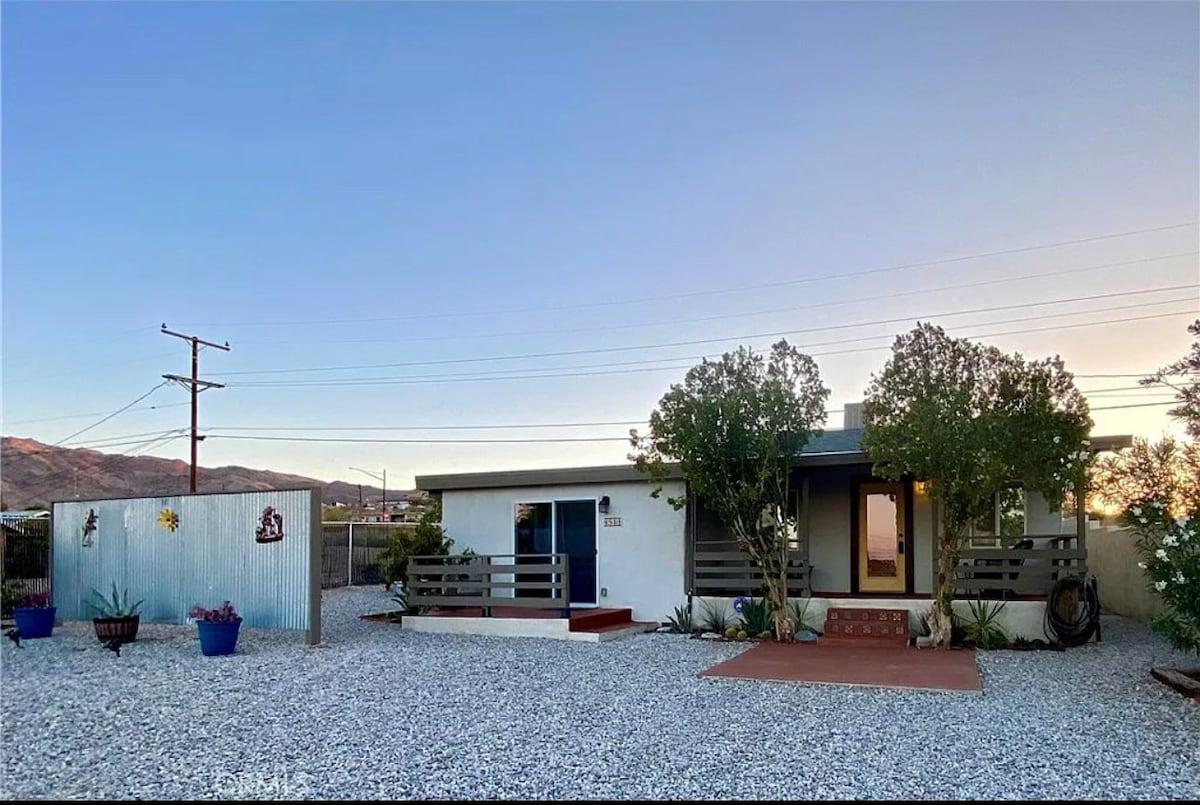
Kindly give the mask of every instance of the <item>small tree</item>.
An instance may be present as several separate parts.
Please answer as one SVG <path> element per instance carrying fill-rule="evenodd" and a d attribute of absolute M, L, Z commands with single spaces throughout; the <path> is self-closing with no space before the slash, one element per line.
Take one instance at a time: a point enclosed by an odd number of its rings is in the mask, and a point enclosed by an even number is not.
<path fill-rule="evenodd" d="M 926 323 L 896 338 L 891 359 L 871 381 L 864 406 L 864 446 L 879 476 L 896 480 L 908 477 L 927 482 L 941 515 L 935 600 L 930 622 L 933 644 L 948 646 L 951 630 L 955 571 L 972 522 L 993 512 L 997 494 L 1015 480 L 1042 494 L 1052 505 L 1059 504 L 1081 477 L 1089 458 L 1086 437 L 1091 425 L 1085 401 L 1059 358 L 1031 361 L 965 340 L 948 337 L 942 328 Z"/>
<path fill-rule="evenodd" d="M 635 465 L 657 483 L 651 496 L 660 497 L 669 461 L 678 460 L 692 490 L 720 520 L 761 568 L 774 612 L 776 637 L 788 641 L 792 633 L 787 604 L 788 539 L 796 525 L 795 514 L 787 506 L 790 469 L 815 429 L 823 424 L 829 391 L 821 382 L 815 361 L 781 339 L 766 356 L 743 346 L 715 361 L 705 360 L 688 372 L 682 384 L 672 385 L 650 417 L 648 435 L 631 432 Z M 678 509 L 686 505 L 686 498 L 667 498 Z"/>
<path fill-rule="evenodd" d="M 1169 437 L 1153 443 L 1143 438 L 1136 438 L 1131 447 L 1120 452 L 1101 456 L 1093 467 L 1092 482 L 1096 497 L 1108 508 L 1124 513 L 1154 501 L 1160 502 L 1171 516 L 1183 516 L 1186 512 L 1200 510 L 1200 445 L 1195 442 L 1181 442 Z"/>
<path fill-rule="evenodd" d="M 449 555 L 454 543 L 441 526 L 441 503 L 436 503 L 425 510 L 416 526 L 398 528 L 393 531 L 388 544 L 377 556 L 386 587 L 390 587 L 396 580 L 404 583 L 406 594 L 408 589 L 407 569 L 410 556 Z"/>

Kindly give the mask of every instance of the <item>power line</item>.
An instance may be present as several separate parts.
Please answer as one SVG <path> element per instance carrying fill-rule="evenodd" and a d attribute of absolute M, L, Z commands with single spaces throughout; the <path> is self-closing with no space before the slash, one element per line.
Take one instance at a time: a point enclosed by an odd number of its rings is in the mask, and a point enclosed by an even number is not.
<path fill-rule="evenodd" d="M 821 275 L 774 282 L 693 291 L 646 297 L 596 301 L 586 303 L 481 311 L 415 314 L 387 317 L 298 321 L 293 320 L 268 322 L 259 320 L 248 322 L 215 322 L 191 323 L 186 326 L 216 326 L 227 327 L 316 325 L 415 320 L 438 318 L 457 318 L 508 313 L 523 313 L 604 307 L 729 293 L 742 291 L 786 287 L 823 281 L 881 274 L 942 265 L 950 265 L 968 261 L 1037 251 L 1173 230 L 1196 226 L 1200 221 L 1189 221 L 1175 224 L 1125 231 L 1069 240 L 1025 246 L 926 261 Z"/>
<path fill-rule="evenodd" d="M 930 289 L 920 288 L 870 296 L 860 296 L 801 305 L 745 312 L 724 313 L 697 317 L 585 327 L 426 336 L 343 339 L 251 341 L 244 343 L 273 345 L 296 344 L 327 344 L 431 342 L 497 338 L 534 335 L 556 335 L 642 328 L 752 317 L 847 305 L 987 286 L 1032 279 L 1041 280 L 1052 277 L 1133 265 L 1200 254 L 1196 249 L 1192 251 L 1062 270 L 951 285 L 942 285 Z"/>
<path fill-rule="evenodd" d="M 55 443 L 56 446 L 59 445 L 108 421 L 127 410 L 148 397 L 156 391 L 166 385 L 166 380 L 153 387 L 148 391 L 130 403 L 103 417 L 103 418 Z"/>
<path fill-rule="evenodd" d="M 101 415 L 106 412 L 93 412 L 32 419 L 9 421 L 4 424 L 11 426 L 12 425 L 30 424 L 84 418 Z M 189 403 L 172 403 L 170 404 L 145 406 L 137 408 L 130 408 L 126 411 L 146 411 L 186 406 Z"/>
<path fill-rule="evenodd" d="M 569 356 L 666 348 L 763 338 L 771 338 L 808 333 L 886 325 L 939 318 L 1098 300 L 1116 297 L 1135 296 L 1200 287 L 1197 282 L 1156 288 L 1098 294 L 1037 302 L 1026 302 L 962 310 L 945 311 L 933 314 L 915 315 L 870 321 L 775 331 L 771 332 L 660 343 L 523 354 L 435 360 L 319 367 L 294 367 L 285 369 L 245 370 L 217 373 L 213 376 L 237 376 L 275 374 L 288 374 L 392 368 L 427 365 L 440 365 Z"/>
<path fill-rule="evenodd" d="M 493 371 L 482 371 L 464 374 L 442 374 L 407 376 L 392 378 L 350 378 L 266 380 L 231 383 L 229 388 L 342 387 L 390 385 L 413 385 L 590 376 L 684 370 L 691 368 L 696 362 L 709 356 L 700 355 L 560 367 L 515 368 Z M 1033 328 L 995 333 L 983 333 L 964 336 L 968 338 L 982 338 L 1078 327 L 1095 326 L 1191 314 L 1190 310 L 1162 314 L 1061 325 L 1045 328 Z M 1145 307 L 1145 303 L 1096 309 L 1072 314 L 1057 314 L 1011 319 L 991 322 L 996 325 L 1025 322 L 1072 315 L 1080 315 Z M 795 345 L 799 348 L 807 350 L 812 347 L 874 340 L 883 336 L 867 336 Z M 855 349 L 809 352 L 810 356 L 815 357 L 888 349 L 891 343 Z M 612 371 L 562 371 L 567 370 L 609 367 L 625 367 L 648 363 L 662 364 L 667 361 L 683 361 L 687 362 L 636 369 L 628 368 Z"/>
<path fill-rule="evenodd" d="M 209 438 L 233 440 L 306 443 L 388 444 L 470 444 L 474 445 L 489 444 L 589 443 L 628 442 L 629 436 L 561 437 L 540 437 L 513 439 L 485 438 L 469 439 L 434 438 L 424 439 L 411 439 L 351 437 L 281 436 L 257 435 L 210 434 Z M 1146 407 L 1161 407 L 1175 404 L 1172 400 L 1163 402 L 1143 403 L 1101 407 L 1089 410 L 1096 411 L 1119 410 Z"/>
<path fill-rule="evenodd" d="M 586 427 L 612 427 L 646 425 L 647 418 L 636 419 L 576 422 L 524 423 L 499 423 L 448 425 L 399 425 L 305 426 L 215 426 L 204 429 L 213 436 L 223 432 L 236 431 L 305 432 L 369 432 L 392 431 L 468 431 L 542 429 L 564 429 Z M 1154 391 L 1151 387 L 1135 386 L 1127 386 L 1089 390 L 1081 388 L 1080 392 L 1084 396 L 1134 391 Z M 843 408 L 826 409 L 825 414 L 843 414 Z M 1127 395 L 1137 399 L 1147 399 L 1145 394 Z"/>

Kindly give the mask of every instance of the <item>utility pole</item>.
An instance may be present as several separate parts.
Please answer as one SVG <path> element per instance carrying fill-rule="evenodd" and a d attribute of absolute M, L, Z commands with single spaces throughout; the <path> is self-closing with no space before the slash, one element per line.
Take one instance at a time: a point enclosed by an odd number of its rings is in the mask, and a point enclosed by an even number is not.
<path fill-rule="evenodd" d="M 163 374 L 164 378 L 189 388 L 191 399 L 191 435 L 190 478 L 189 485 L 191 494 L 197 492 L 198 442 L 204 438 L 198 434 L 198 395 L 200 391 L 212 388 L 223 388 L 224 384 L 198 379 L 198 354 L 201 345 L 223 350 L 230 351 L 228 342 L 222 345 L 201 339 L 196 336 L 183 334 L 169 330 L 164 322 L 161 328 L 161 333 L 179 338 L 191 344 L 191 365 L 192 369 L 190 378 L 171 374 Z"/>
<path fill-rule="evenodd" d="M 382 493 L 381 508 L 386 517 L 386 469 L 383 469 L 381 475 L 370 471 L 355 467 L 350 467 L 349 469 L 360 472 L 381 481 L 382 486 L 381 491 Z M 361 505 L 361 484 L 360 486 L 360 507 Z M 390 517 L 388 519 L 381 522 L 390 522 Z"/>

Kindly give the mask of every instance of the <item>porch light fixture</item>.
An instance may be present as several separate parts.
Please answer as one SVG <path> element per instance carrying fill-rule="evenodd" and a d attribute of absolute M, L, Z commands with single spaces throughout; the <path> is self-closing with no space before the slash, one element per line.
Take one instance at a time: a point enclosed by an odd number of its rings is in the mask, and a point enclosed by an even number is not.
<path fill-rule="evenodd" d="M 610 499 L 607 495 L 601 497 L 598 502 L 598 511 L 602 514 L 608 513 L 610 506 Z"/>
<path fill-rule="evenodd" d="M 928 493 L 928 481 L 913 481 L 913 490 L 915 495 L 922 497 L 926 496 Z"/>

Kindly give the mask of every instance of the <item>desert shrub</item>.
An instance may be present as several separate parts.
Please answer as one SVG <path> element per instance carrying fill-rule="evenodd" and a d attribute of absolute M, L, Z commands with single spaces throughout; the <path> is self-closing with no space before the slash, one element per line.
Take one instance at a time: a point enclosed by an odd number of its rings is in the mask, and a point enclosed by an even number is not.
<path fill-rule="evenodd" d="M 740 607 L 741 629 L 750 634 L 758 634 L 764 631 L 774 631 L 774 611 L 768 599 L 764 598 L 758 599 L 746 598 L 740 599 L 741 603 Z"/>
<path fill-rule="evenodd" d="M 692 616 L 690 609 L 686 607 L 675 607 L 672 615 L 668 617 L 668 622 L 672 632 L 682 634 L 689 634 L 693 631 Z"/>
<path fill-rule="evenodd" d="M 1164 501 L 1151 501 L 1143 505 L 1132 507 L 1122 518 L 1136 535 L 1138 547 L 1143 559 L 1139 564 L 1145 571 L 1150 585 L 1162 601 L 1163 609 L 1152 621 L 1152 628 L 1164 636 L 1178 650 L 1200 655 L 1200 508 L 1173 520 Z"/>
<path fill-rule="evenodd" d="M 702 602 L 700 627 L 705 631 L 723 635 L 731 625 L 728 609 L 723 601 L 714 601 L 706 600 Z"/>
<path fill-rule="evenodd" d="M 959 625 L 963 641 L 971 644 L 980 649 L 989 650 L 1003 648 L 1009 645 L 1009 639 L 999 624 L 999 616 L 1006 604 L 1002 601 L 986 601 L 980 599 L 968 601 L 968 607 L 971 615 L 970 619 L 960 621 Z"/>

